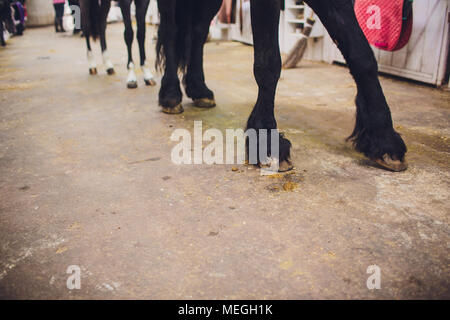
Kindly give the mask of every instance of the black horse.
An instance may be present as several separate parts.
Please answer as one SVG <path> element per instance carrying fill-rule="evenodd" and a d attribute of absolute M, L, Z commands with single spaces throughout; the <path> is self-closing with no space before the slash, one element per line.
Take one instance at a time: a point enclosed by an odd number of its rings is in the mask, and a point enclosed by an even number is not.
<path fill-rule="evenodd" d="M 91 50 L 90 41 L 91 36 L 95 39 L 99 36 L 102 51 L 103 61 L 109 75 L 114 74 L 114 67 L 110 59 L 107 51 L 106 36 L 107 17 L 111 6 L 111 0 L 80 0 L 83 33 L 86 39 L 88 52 L 89 70 L 90 74 L 97 74 L 96 64 Z M 145 45 L 146 26 L 145 19 L 150 0 L 134 0 L 136 7 L 137 33 L 137 37 L 140 53 L 140 64 L 144 77 L 144 82 L 148 85 L 154 86 L 156 83 L 146 60 Z M 124 36 L 128 52 L 128 61 L 127 66 L 128 70 L 127 85 L 128 88 L 137 88 L 137 83 L 132 56 L 133 28 L 132 26 L 130 8 L 133 0 L 119 0 L 119 4 L 122 12 L 125 28 Z"/>
<path fill-rule="evenodd" d="M 405 154 L 407 149 L 400 135 L 394 130 L 390 111 L 378 78 L 378 66 L 373 53 L 358 23 L 354 12 L 352 0 L 304 0 L 319 17 L 345 58 L 357 86 L 356 108 L 356 125 L 350 137 L 356 149 L 385 168 L 394 171 L 406 170 Z M 165 113 L 173 114 L 182 112 L 180 82 L 177 74 L 178 70 L 183 70 L 186 93 L 198 107 L 215 107 L 213 92 L 206 86 L 203 68 L 203 50 L 211 21 L 220 8 L 222 0 L 157 0 L 161 18 L 157 48 L 158 62 L 165 67 L 159 97 L 159 103 Z M 259 88 L 257 101 L 247 123 L 247 129 L 258 129 L 277 130 L 277 124 L 274 114 L 274 100 L 281 69 L 281 61 L 278 35 L 281 0 L 251 0 L 251 13 L 254 47 L 254 75 Z M 279 135 L 279 157 L 280 171 L 291 169 L 290 152 L 291 142 L 281 135 Z M 268 156 L 277 157 L 269 153 L 271 144 L 269 138 L 267 148 Z M 261 163 L 266 159 L 259 159 Z"/>
<path fill-rule="evenodd" d="M 140 55 L 140 64 L 144 77 L 144 81 L 146 85 L 154 86 L 156 83 L 146 60 L 145 44 L 146 26 L 145 17 L 149 6 L 150 0 L 134 0 L 136 11 L 137 33 L 137 37 Z M 124 36 L 128 52 L 128 60 L 127 67 L 129 71 L 127 81 L 127 88 L 137 88 L 137 81 L 134 69 L 134 64 L 132 56 L 132 46 L 134 33 L 133 30 L 131 18 L 130 9 L 133 0 L 119 0 L 119 4 L 122 12 L 125 27 Z"/>
<path fill-rule="evenodd" d="M 16 30 L 15 27 L 12 14 L 11 1 L 9 0 L 0 0 L 0 45 L 5 47 L 6 43 L 4 37 L 4 32 L 5 28 L 10 34 L 14 34 Z"/>
<path fill-rule="evenodd" d="M 90 40 L 91 36 L 94 40 L 100 37 L 100 43 L 102 52 L 103 62 L 109 75 L 115 74 L 114 67 L 110 59 L 107 51 L 106 36 L 107 17 L 111 6 L 111 0 L 80 0 L 81 16 L 81 23 L 87 46 L 87 54 L 89 65 L 89 73 L 93 75 L 97 74 L 97 69 L 95 59 L 91 49 Z"/>

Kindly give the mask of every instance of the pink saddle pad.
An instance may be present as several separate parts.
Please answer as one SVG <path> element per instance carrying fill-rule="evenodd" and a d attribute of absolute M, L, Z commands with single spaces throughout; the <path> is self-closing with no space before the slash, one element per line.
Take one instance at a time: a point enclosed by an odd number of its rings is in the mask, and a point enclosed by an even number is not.
<path fill-rule="evenodd" d="M 355 11 L 357 19 L 369 43 L 380 49 L 388 51 L 394 51 L 403 48 L 408 42 L 411 35 L 413 23 L 412 1 L 408 0 L 355 0 Z"/>

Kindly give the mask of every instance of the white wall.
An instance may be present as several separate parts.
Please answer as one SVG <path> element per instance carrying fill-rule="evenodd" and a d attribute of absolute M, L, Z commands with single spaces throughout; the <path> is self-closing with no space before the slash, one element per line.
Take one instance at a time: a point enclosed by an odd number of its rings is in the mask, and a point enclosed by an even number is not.
<path fill-rule="evenodd" d="M 436 85 L 441 85 L 443 81 L 449 79 L 443 79 L 445 72 L 448 52 L 449 50 L 449 23 L 448 19 L 450 7 L 450 0 L 418 0 L 414 2 L 414 16 L 413 31 L 408 45 L 396 52 L 387 52 L 373 47 L 374 52 L 378 62 L 380 71 L 387 73 Z M 336 46 L 327 33 L 324 36 L 315 40 L 310 39 L 308 43 L 308 48 L 304 59 L 332 62 L 334 61 L 346 63 Z"/>
<path fill-rule="evenodd" d="M 54 23 L 54 13 L 53 2 L 49 0 L 32 0 L 26 2 L 27 10 L 28 15 L 27 26 L 38 26 L 49 25 Z"/>

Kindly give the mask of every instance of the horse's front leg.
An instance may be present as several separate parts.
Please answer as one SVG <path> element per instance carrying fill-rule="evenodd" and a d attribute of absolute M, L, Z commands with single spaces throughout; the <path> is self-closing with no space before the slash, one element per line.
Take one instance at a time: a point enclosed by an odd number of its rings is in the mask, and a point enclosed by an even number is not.
<path fill-rule="evenodd" d="M 394 130 L 390 110 L 382 90 L 378 77 L 378 66 L 372 50 L 369 45 L 357 21 L 351 0 L 306 0 L 318 15 L 344 56 L 357 85 L 358 91 L 356 101 L 357 108 L 355 129 L 350 137 L 354 143 L 356 149 L 385 168 L 394 171 L 401 171 L 406 169 L 405 154 L 407 149 L 400 135 Z"/>
<path fill-rule="evenodd" d="M 152 73 L 150 70 L 150 67 L 146 60 L 145 44 L 146 32 L 146 24 L 145 19 L 147 11 L 149 6 L 150 0 L 135 0 L 136 10 L 137 32 L 137 39 L 139 47 L 140 57 L 140 66 L 144 76 L 144 81 L 146 85 L 155 86 L 156 82 Z"/>
<path fill-rule="evenodd" d="M 247 144 L 248 160 L 255 159 L 261 164 L 269 162 L 270 164 L 277 163 L 279 167 L 277 171 L 286 171 L 292 169 L 290 158 L 290 151 L 291 143 L 281 135 L 278 135 L 277 126 L 274 114 L 274 102 L 276 89 L 281 70 L 281 61 L 278 38 L 279 28 L 280 4 L 279 0 L 251 0 L 251 15 L 254 46 L 254 75 L 259 88 L 257 101 L 247 123 L 247 130 L 252 129 L 256 131 L 257 139 L 257 146 L 248 145 L 256 142 L 248 139 Z M 274 132 L 277 140 L 272 141 L 271 137 Z M 275 143 L 278 143 L 278 148 L 274 149 Z M 266 155 L 260 151 L 266 149 Z M 252 151 L 258 154 L 251 154 Z"/>
<path fill-rule="evenodd" d="M 207 39 L 210 23 L 220 8 L 222 1 L 220 0 L 203 0 L 194 3 L 196 15 L 192 22 L 192 41 L 190 57 L 187 67 L 187 71 L 184 79 L 184 83 L 187 96 L 193 99 L 194 103 L 197 107 L 208 108 L 215 106 L 214 93 L 206 86 L 203 65 L 203 55 L 204 45 Z"/>
<path fill-rule="evenodd" d="M 160 14 L 160 25 L 158 30 L 157 55 L 157 64 L 164 67 L 164 74 L 161 81 L 161 87 L 159 93 L 159 104 L 162 108 L 162 112 L 169 114 L 178 114 L 184 112 L 181 104 L 182 96 L 178 74 L 178 57 L 179 53 L 176 52 L 177 33 L 185 31 L 178 29 L 176 14 L 177 5 L 181 5 L 175 0 L 158 0 L 158 7 Z"/>
<path fill-rule="evenodd" d="M 132 25 L 130 9 L 132 0 L 120 0 L 119 3 L 121 10 L 123 18 L 124 26 L 124 38 L 127 48 L 128 59 L 127 64 L 128 75 L 127 76 L 127 87 L 131 89 L 137 88 L 137 80 L 135 72 L 135 67 L 132 56 L 132 46 L 134 34 Z"/>
<path fill-rule="evenodd" d="M 112 75 L 115 73 L 113 64 L 112 63 L 108 51 L 107 52 L 106 35 L 107 18 L 110 8 L 111 4 L 111 0 L 102 0 L 100 8 L 100 41 L 102 53 L 103 62 L 106 69 L 108 75 Z"/>

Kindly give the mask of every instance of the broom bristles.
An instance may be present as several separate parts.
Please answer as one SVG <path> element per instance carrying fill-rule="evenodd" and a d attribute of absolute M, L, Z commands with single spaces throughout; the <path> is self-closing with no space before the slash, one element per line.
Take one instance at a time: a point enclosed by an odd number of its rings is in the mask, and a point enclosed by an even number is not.
<path fill-rule="evenodd" d="M 315 23 L 314 16 L 314 12 L 311 12 L 311 16 L 308 19 L 302 34 L 301 33 L 302 38 L 298 40 L 294 47 L 290 51 L 287 57 L 282 66 L 285 69 L 295 68 L 302 59 L 306 51 L 309 36 L 310 36 L 313 27 Z"/>
<path fill-rule="evenodd" d="M 307 39 L 306 37 L 302 37 L 302 38 L 298 40 L 296 44 L 291 50 L 288 55 L 287 59 L 285 61 L 282 66 L 285 69 L 295 68 L 297 65 L 302 59 L 305 53 L 307 45 Z"/>

